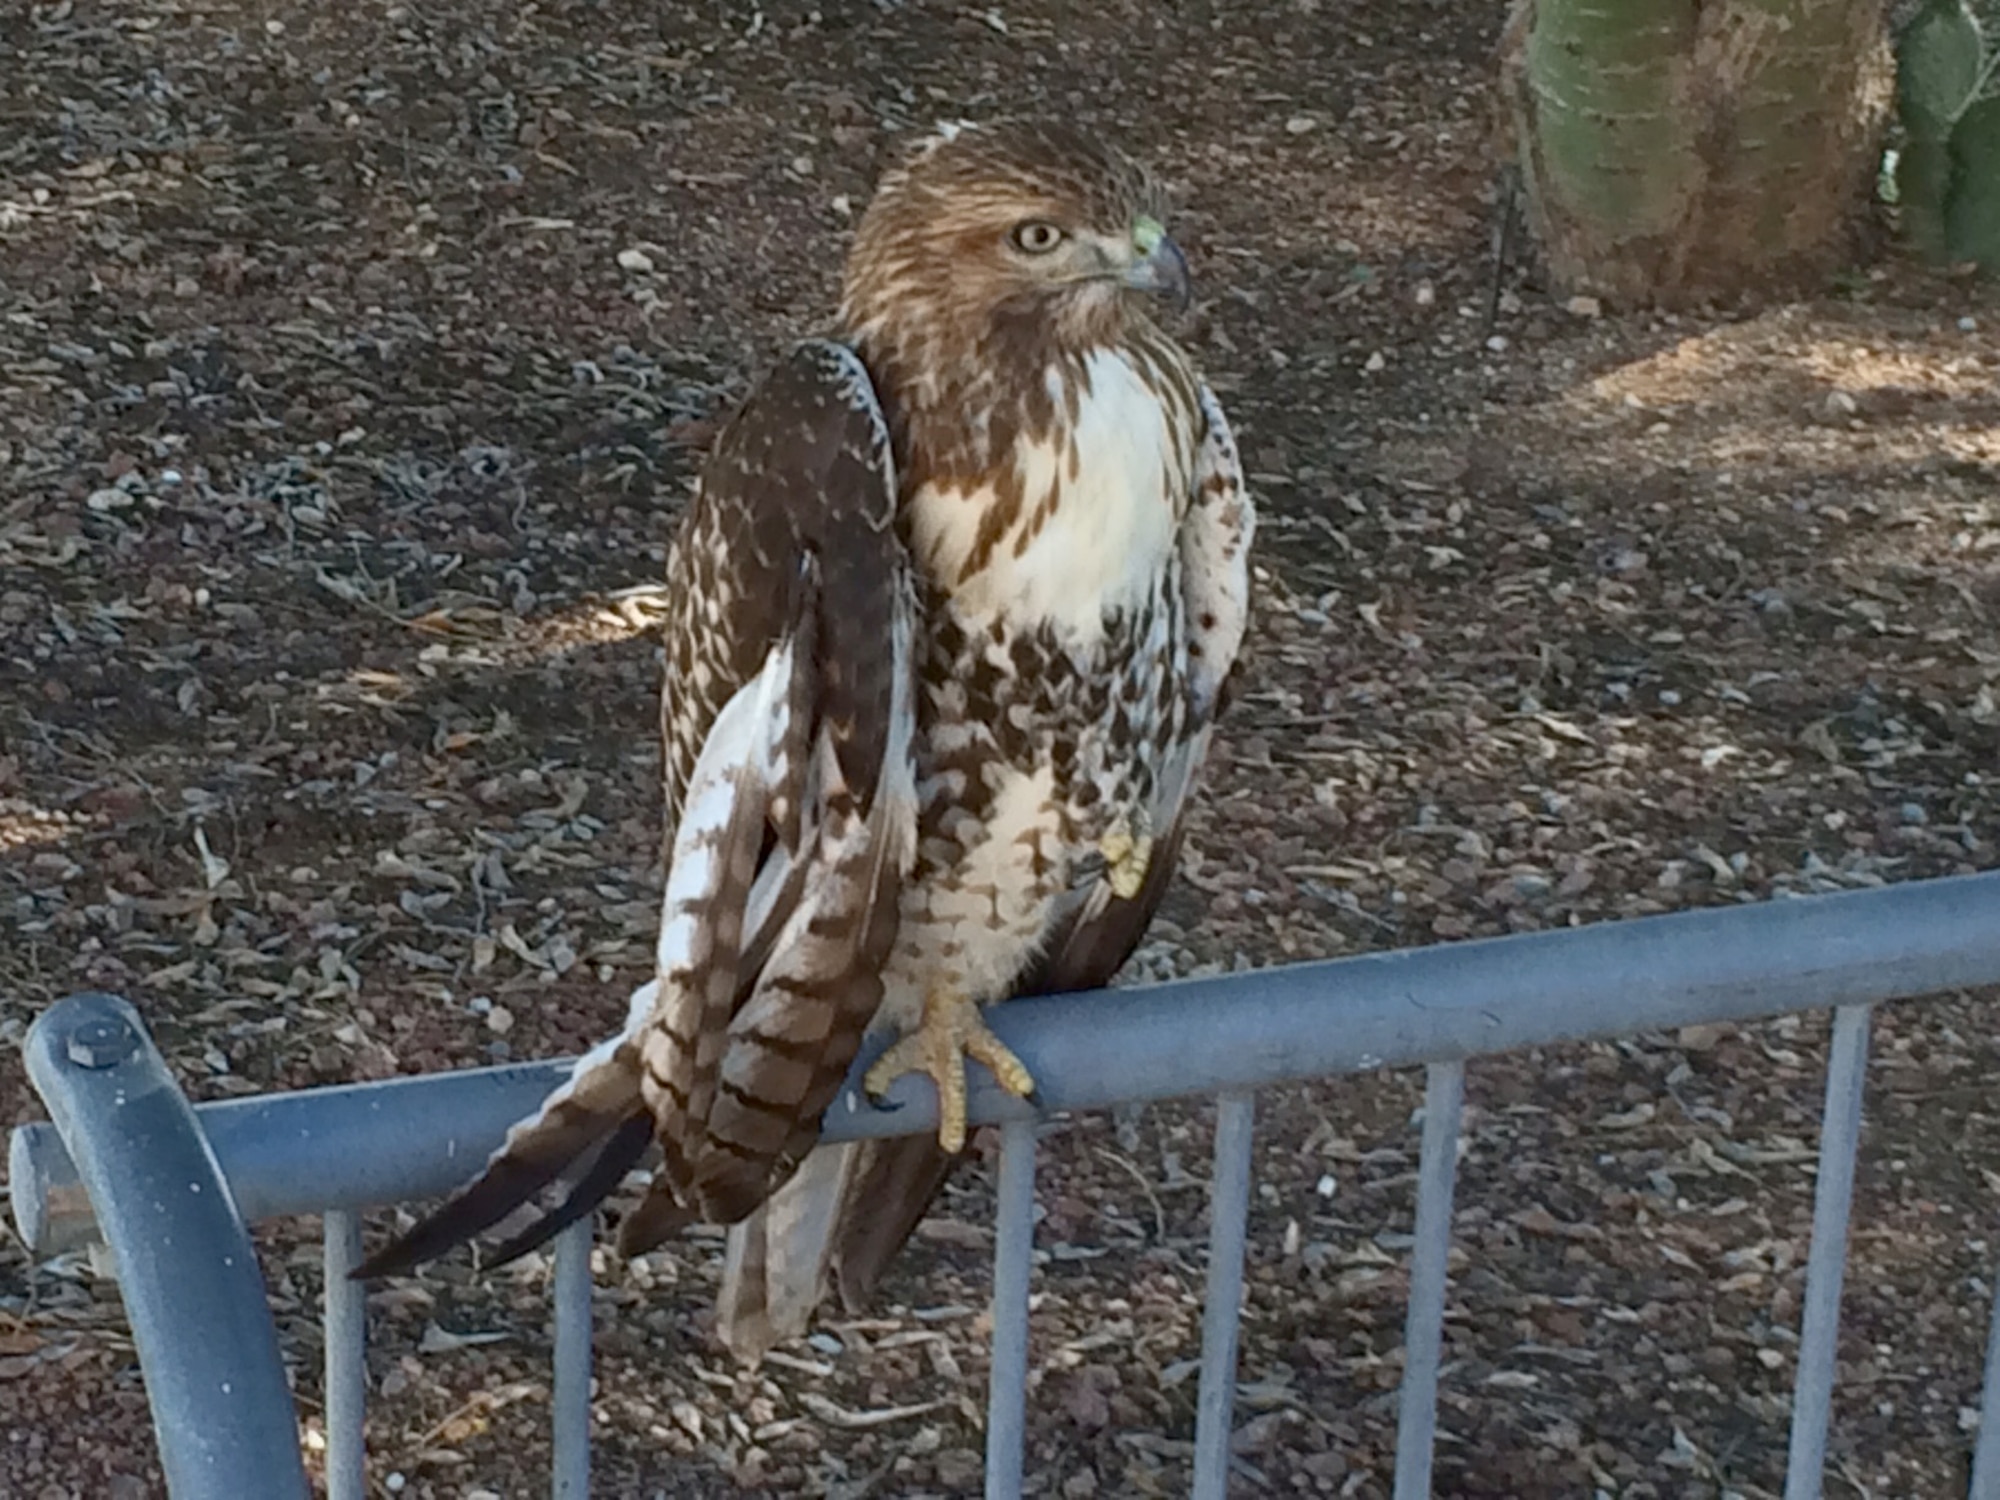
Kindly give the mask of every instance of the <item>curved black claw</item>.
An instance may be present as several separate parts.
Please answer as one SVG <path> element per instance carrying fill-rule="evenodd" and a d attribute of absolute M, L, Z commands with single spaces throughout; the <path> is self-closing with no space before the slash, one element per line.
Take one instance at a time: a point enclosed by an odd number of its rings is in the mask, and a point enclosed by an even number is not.
<path fill-rule="evenodd" d="M 901 1111 L 905 1106 L 905 1101 L 890 1099 L 886 1094 L 878 1095 L 864 1091 L 864 1096 L 872 1108 L 878 1112 L 886 1114 L 893 1114 Z"/>

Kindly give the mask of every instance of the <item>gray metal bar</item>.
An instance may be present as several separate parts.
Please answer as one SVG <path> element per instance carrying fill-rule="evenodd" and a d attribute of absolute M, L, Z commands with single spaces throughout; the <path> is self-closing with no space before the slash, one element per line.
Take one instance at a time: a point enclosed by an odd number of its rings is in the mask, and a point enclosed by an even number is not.
<path fill-rule="evenodd" d="M 1816 1181 L 1813 1229 L 1808 1264 L 1784 1500 L 1820 1500 L 1837 1353 L 1840 1302 L 1847 1251 L 1847 1235 L 1862 1115 L 1871 1009 L 1868 1005 L 1846 1005 L 1836 1010 L 1829 1059 Z"/>
<path fill-rule="evenodd" d="M 1233 1092 L 1219 1097 L 1210 1198 L 1210 1240 L 1192 1484 L 1192 1500 L 1226 1500 L 1237 1373 L 1237 1356 L 1254 1139 L 1254 1095 Z"/>
<path fill-rule="evenodd" d="M 1711 1021 L 1736 1021 L 2000 982 L 2000 872 L 1821 897 L 1790 899 L 1491 940 L 1440 945 L 1124 991 L 1019 1000 L 994 1009 L 990 1024 L 1036 1075 L 1042 1108 L 1055 1110 L 1243 1090 L 1320 1076 Z M 199 1115 L 246 1213 L 252 1220 L 440 1195 L 469 1178 L 513 1121 L 532 1111 L 568 1065 L 557 1061 L 204 1105 Z M 56 1144 L 30 1124 L 15 1141 L 17 1222 L 37 1254 L 74 1244 L 86 1229 L 70 1168 Z M 893 1113 L 870 1108 L 853 1082 L 826 1116 L 828 1141 L 934 1130 L 935 1092 L 921 1079 L 892 1087 Z M 1027 1108 L 976 1073 L 970 1115 L 979 1123 L 1020 1116 Z"/>
<path fill-rule="evenodd" d="M 1989 1330 L 1980 1418 L 1971 1470 L 1970 1500 L 2000 1500 L 2000 1274 L 1994 1277 L 1994 1304 Z"/>
<path fill-rule="evenodd" d="M 561 1232 L 555 1241 L 553 1303 L 554 1341 L 552 1415 L 553 1440 L 552 1489 L 555 1500 L 588 1500 L 590 1467 L 590 1393 L 592 1370 L 591 1254 L 595 1217 L 588 1214 Z"/>
<path fill-rule="evenodd" d="M 324 1295 L 326 1474 L 328 1500 L 366 1500 L 364 1419 L 366 1400 L 365 1342 L 366 1288 L 348 1275 L 360 1263 L 362 1244 L 360 1220 L 355 1212 L 337 1210 L 326 1213 L 323 1224 L 325 1289 Z"/>
<path fill-rule="evenodd" d="M 307 1495 L 295 1414 L 255 1252 L 201 1128 L 131 1006 L 111 996 L 84 993 L 51 1006 L 30 1029 L 25 1046 L 27 1069 L 59 1129 L 106 1230 L 154 1418 L 161 1462 L 173 1500 L 232 1500 Z"/>
<path fill-rule="evenodd" d="M 1394 1491 L 1395 1500 L 1428 1500 L 1431 1490 L 1442 1324 L 1446 1296 L 1456 1166 L 1462 1114 L 1464 1063 L 1457 1060 L 1429 1065 L 1427 1075 L 1414 1242 L 1412 1249 Z"/>
<path fill-rule="evenodd" d="M 1030 1288 L 1034 1226 L 1035 1126 L 1032 1120 L 1012 1119 L 1002 1124 L 997 1193 L 989 1402 L 987 1418 L 985 1500 L 1020 1500 L 1023 1486 L 1026 1388 L 1028 1364 Z"/>

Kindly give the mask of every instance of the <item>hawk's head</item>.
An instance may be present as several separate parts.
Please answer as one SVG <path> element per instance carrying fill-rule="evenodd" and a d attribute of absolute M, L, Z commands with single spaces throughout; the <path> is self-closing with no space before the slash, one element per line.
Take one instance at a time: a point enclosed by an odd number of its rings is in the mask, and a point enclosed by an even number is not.
<path fill-rule="evenodd" d="M 906 367 L 929 368 L 950 349 L 987 358 L 1028 358 L 1038 369 L 1055 347 L 1084 348 L 1118 338 L 1140 294 L 1164 294 L 1184 303 L 1189 289 L 1186 261 L 1161 224 L 1161 195 L 1144 170 L 1097 138 L 1066 126 L 1014 122 L 949 128 L 928 139 L 884 178 L 862 220 L 848 260 L 841 319 L 850 336 Z"/>

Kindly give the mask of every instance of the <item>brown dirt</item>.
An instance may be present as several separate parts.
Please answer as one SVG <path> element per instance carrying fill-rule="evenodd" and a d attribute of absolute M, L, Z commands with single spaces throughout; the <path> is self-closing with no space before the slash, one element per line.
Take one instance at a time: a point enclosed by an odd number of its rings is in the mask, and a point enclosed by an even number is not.
<path fill-rule="evenodd" d="M 1115 130 L 1171 174 L 1206 298 L 1185 327 L 1235 415 L 1267 514 L 1252 662 L 1175 895 L 1136 974 L 1230 968 L 1993 866 L 2000 739 L 2000 307 L 1896 264 L 1852 274 L 1838 294 L 1753 315 L 1588 317 L 1516 285 L 1488 336 L 1488 77 L 1497 6 L 1304 0 L 1284 8 L 847 5 L 101 3 L 33 4 L 19 50 L 0 58 L 0 1032 L 84 985 L 132 995 L 192 1093 L 205 1097 L 570 1051 L 611 1024 L 646 957 L 658 880 L 649 586 L 711 417 L 830 303 L 845 230 L 895 138 L 944 114 L 1050 109 Z M 1780 1486 L 1825 1025 L 1809 1020 L 1495 1059 L 1472 1069 L 1438 1488 L 1455 1496 L 1774 1496 Z M 753 1377 L 734 1374 L 705 1336 L 718 1241 L 700 1236 L 600 1279 L 597 1488 L 610 1496 L 976 1494 L 989 1179 L 972 1169 L 949 1191 L 880 1308 Z M 1982 1081 L 2000 1065 L 1992 997 L 1956 996 L 1886 1015 L 1876 1038 L 1831 1492 L 1932 1497 L 1961 1491 L 1994 1248 L 2000 1126 Z M 1386 1496 L 1420 1080 L 1405 1072 L 1266 1097 L 1239 1409 L 1242 1492 Z M 1043 1176 L 1030 1471 L 1064 1498 L 1184 1493 L 1198 1339 L 1207 1113 L 1194 1107 L 1059 1123 Z M 545 1455 L 548 1330 L 536 1265 L 481 1286 L 459 1258 L 375 1302 L 373 1472 L 412 1497 L 526 1494 Z M 25 1498 L 159 1493 L 136 1368 L 112 1287 L 77 1256 L 36 1267 L 0 1243 L 0 1492 Z M 316 1421 L 315 1226 L 262 1234 L 302 1408 Z M 40 1113 L 14 1061 L 0 1069 L 5 1119 Z M 936 1400 L 921 1414 L 858 1428 L 851 1414 Z"/>

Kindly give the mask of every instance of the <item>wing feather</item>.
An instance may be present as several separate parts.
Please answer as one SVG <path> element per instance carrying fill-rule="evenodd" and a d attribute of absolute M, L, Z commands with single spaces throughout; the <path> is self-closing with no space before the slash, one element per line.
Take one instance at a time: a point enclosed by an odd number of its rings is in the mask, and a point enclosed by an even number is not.
<path fill-rule="evenodd" d="M 515 1126 L 480 1176 L 356 1274 L 401 1272 L 498 1223 L 568 1172 L 575 1178 L 564 1200 L 501 1247 L 503 1257 L 531 1247 L 597 1205 L 655 1138 L 663 1163 L 644 1202 L 621 1226 L 621 1244 L 641 1249 L 692 1216 L 726 1223 L 750 1211 L 806 1154 L 881 996 L 880 970 L 894 938 L 898 890 L 915 850 L 913 590 L 908 561 L 894 530 L 896 481 L 887 428 L 861 362 L 841 345 L 813 341 L 776 368 L 719 439 L 669 558 L 668 680 L 661 694 L 669 861 L 655 979 L 635 993 L 624 1029 L 586 1054 L 535 1115 Z"/>

